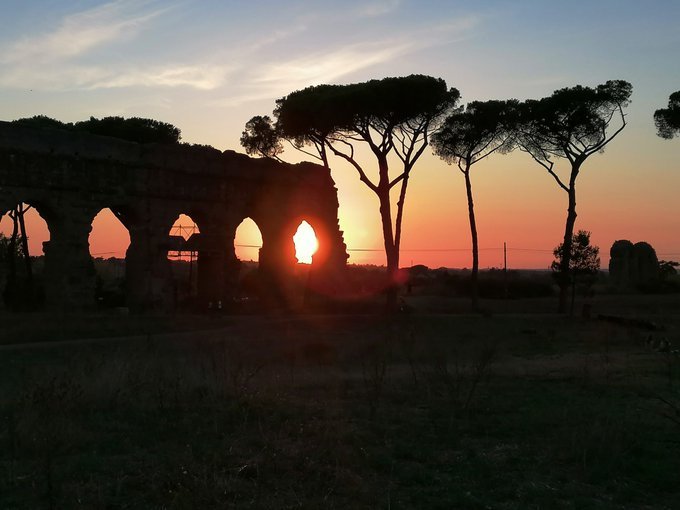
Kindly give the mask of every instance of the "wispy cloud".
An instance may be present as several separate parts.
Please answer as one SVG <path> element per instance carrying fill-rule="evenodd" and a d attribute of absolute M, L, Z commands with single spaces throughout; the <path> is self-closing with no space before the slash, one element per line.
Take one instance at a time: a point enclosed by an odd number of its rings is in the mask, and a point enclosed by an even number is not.
<path fill-rule="evenodd" d="M 32 69 L 22 68 L 0 74 L 0 85 L 18 88 L 36 88 L 44 90 L 88 90 L 133 87 L 185 87 L 201 90 L 213 90 L 222 85 L 231 70 L 225 66 L 204 65 L 206 66 L 169 65 L 146 68 L 112 69 L 99 66 L 63 65 L 44 68 L 39 74 Z"/>
<path fill-rule="evenodd" d="M 45 61 L 75 57 L 83 54 L 99 46 L 133 36 L 145 27 L 151 21 L 169 8 L 167 7 L 151 9 L 153 3 L 146 0 L 115 0 L 95 8 L 69 15 L 63 18 L 56 29 L 50 32 L 21 39 L 3 50 L 2 63 L 13 63 Z"/>
<path fill-rule="evenodd" d="M 301 85 L 312 85 L 334 81 L 343 76 L 374 65 L 389 61 L 406 52 L 414 46 L 410 41 L 400 43 L 381 43 L 359 44 L 349 46 L 328 52 L 321 52 L 290 60 L 286 62 L 272 64 L 261 70 L 253 81 L 257 83 L 272 83 L 289 88 Z"/>
<path fill-rule="evenodd" d="M 144 56 L 139 52 L 128 54 L 126 59 L 109 59 L 105 56 L 120 45 L 138 36 L 143 46 L 145 36 L 153 32 L 157 18 L 176 5 L 176 1 L 162 0 L 113 0 L 98 7 L 72 14 L 56 21 L 52 30 L 27 37 L 0 48 L 0 86 L 49 90 L 97 90 L 141 87 L 148 88 L 189 88 L 200 91 L 224 90 L 225 99 L 215 103 L 224 106 L 236 106 L 247 102 L 278 97 L 293 90 L 316 84 L 338 82 L 351 75 L 457 39 L 467 37 L 478 20 L 472 16 L 459 18 L 453 21 L 393 32 L 380 38 L 355 35 L 353 42 L 343 38 L 334 44 L 323 34 L 337 19 L 315 13 L 297 18 L 273 30 L 254 33 L 251 40 L 239 39 L 238 44 L 220 43 L 214 45 L 215 49 L 190 62 L 162 52 Z M 380 16 L 399 8 L 401 0 L 374 0 L 347 14 L 348 18 Z M 284 47 L 292 47 L 292 52 L 285 52 Z M 213 34 L 212 39 L 223 40 Z"/>
<path fill-rule="evenodd" d="M 307 25 L 303 22 L 285 29 L 277 30 L 270 34 L 250 42 L 246 47 L 245 51 L 249 54 L 254 53 L 264 48 L 289 38 L 295 35 L 303 32 L 307 29 Z"/>
<path fill-rule="evenodd" d="M 377 1 L 367 2 L 363 4 L 355 10 L 355 14 L 361 17 L 375 17 L 385 15 L 390 13 L 397 9 L 401 5 L 401 0 L 379 0 Z"/>
<path fill-rule="evenodd" d="M 317 84 L 334 82 L 347 74 L 394 59 L 408 49 L 408 44 L 398 46 L 377 44 L 356 45 L 328 52 L 320 52 L 282 62 L 267 63 L 250 70 L 249 76 L 242 80 L 237 92 L 231 93 L 228 97 L 215 102 L 215 106 L 232 107 L 259 100 L 275 98 L 294 90 Z"/>
<path fill-rule="evenodd" d="M 152 21 L 170 8 L 167 3 L 160 7 L 158 2 L 153 0 L 115 0 L 94 8 L 69 15 L 62 19 L 53 31 L 21 39 L 2 50 L 0 60 L 0 84 L 11 87 L 38 88 L 45 90 L 107 89 L 130 87 L 186 87 L 202 90 L 213 90 L 222 84 L 230 70 L 230 66 L 186 64 L 173 62 L 153 65 L 115 62 L 108 66 L 87 64 L 85 59 L 102 47 L 127 41 L 150 27 Z"/>
<path fill-rule="evenodd" d="M 305 56 L 271 64 L 263 67 L 254 77 L 253 83 L 275 83 L 279 86 L 292 87 L 312 85 L 331 82 L 360 70 L 390 61 L 416 51 L 423 50 L 436 45 L 445 44 L 464 37 L 477 25 L 478 21 L 476 17 L 466 17 L 455 21 L 434 26 L 424 29 L 414 30 L 399 37 L 391 37 L 377 42 L 362 42 L 323 52 L 316 52 Z"/>
<path fill-rule="evenodd" d="M 86 87 L 91 89 L 131 87 L 135 86 L 154 87 L 179 87 L 183 86 L 201 90 L 212 90 L 223 84 L 230 69 L 226 67 L 210 65 L 199 66 L 178 65 L 180 66 L 170 66 L 148 69 L 135 69 L 107 76 L 92 82 Z"/>
<path fill-rule="evenodd" d="M 324 83 L 336 83 L 345 77 L 371 67 L 377 66 L 438 45 L 442 45 L 463 39 L 477 26 L 479 19 L 473 16 L 468 16 L 456 20 L 418 29 L 379 41 L 366 41 L 311 53 L 283 61 L 265 62 L 250 68 L 246 76 L 240 75 L 241 84 L 240 91 L 233 93 L 227 98 L 216 102 L 217 106 L 234 107 L 248 102 L 279 97 L 291 91 L 313 85 Z"/>

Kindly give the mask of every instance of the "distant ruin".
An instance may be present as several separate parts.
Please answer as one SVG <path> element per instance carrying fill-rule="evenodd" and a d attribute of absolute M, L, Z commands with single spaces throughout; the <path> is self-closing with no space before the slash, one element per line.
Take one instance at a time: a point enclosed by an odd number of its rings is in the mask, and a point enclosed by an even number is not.
<path fill-rule="evenodd" d="M 610 279 L 614 285 L 622 288 L 633 287 L 654 282 L 659 279 L 659 262 L 655 251 L 652 246 L 645 242 L 639 242 L 634 244 L 628 240 L 617 240 L 613 244 L 610 250 L 610 260 L 609 267 Z"/>
<path fill-rule="evenodd" d="M 222 152 L 209 147 L 182 145 L 139 144 L 84 133 L 19 127 L 0 121 L 0 217 L 21 201 L 32 205 L 47 223 L 51 239 L 44 244 L 45 262 L 44 280 L 47 305 L 52 308 L 87 308 L 94 304 L 95 274 L 88 244 L 93 219 L 102 209 L 110 208 L 128 230 L 131 242 L 126 254 L 126 287 L 128 305 L 135 310 L 172 308 L 173 299 L 171 268 L 166 254 L 171 247 L 169 235 L 171 227 L 180 214 L 190 215 L 199 228 L 197 273 L 198 303 L 207 307 L 208 302 L 227 301 L 233 297 L 239 266 L 234 250 L 235 231 L 242 220 L 249 217 L 258 225 L 264 242 L 260 251 L 260 270 L 267 274 L 277 293 L 281 294 L 286 276 L 296 264 L 293 234 L 304 219 L 313 227 L 320 245 L 311 263 L 316 285 L 325 292 L 333 292 L 332 285 L 345 266 L 348 256 L 338 221 L 337 191 L 328 169 L 311 163 L 287 164 L 265 159 L 256 159 L 231 151 Z"/>

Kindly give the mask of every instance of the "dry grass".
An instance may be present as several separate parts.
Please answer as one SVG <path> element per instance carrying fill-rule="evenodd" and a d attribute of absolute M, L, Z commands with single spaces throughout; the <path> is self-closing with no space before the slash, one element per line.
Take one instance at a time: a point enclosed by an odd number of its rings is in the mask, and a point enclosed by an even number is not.
<path fill-rule="evenodd" d="M 2 351 L 0 369 L 0 508 L 523 508 L 678 508 L 677 474 L 680 470 L 678 410 L 680 365 L 674 356 L 650 351 L 636 332 L 598 322 L 569 321 L 549 316 L 464 317 L 415 315 L 394 320 L 365 317 L 247 318 L 232 320 L 220 331 L 173 339 L 154 334 L 130 341 L 86 343 Z"/>

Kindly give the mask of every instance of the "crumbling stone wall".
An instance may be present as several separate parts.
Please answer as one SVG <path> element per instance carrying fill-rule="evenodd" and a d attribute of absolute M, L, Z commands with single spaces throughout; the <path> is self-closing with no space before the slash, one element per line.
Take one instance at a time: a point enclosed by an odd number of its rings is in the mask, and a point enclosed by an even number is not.
<path fill-rule="evenodd" d="M 33 205 L 48 224 L 51 239 L 44 245 L 46 297 L 51 307 L 82 308 L 93 304 L 95 277 L 88 241 L 93 219 L 103 208 L 110 208 L 129 231 L 131 242 L 126 255 L 127 302 L 135 309 L 163 309 L 171 306 L 173 298 L 170 264 L 167 258 L 169 230 L 179 214 L 189 214 L 196 222 L 201 233 L 198 261 L 199 302 L 206 302 L 230 298 L 237 277 L 238 265 L 233 246 L 236 229 L 243 219 L 250 217 L 259 225 L 263 239 L 260 267 L 271 274 L 274 282 L 282 282 L 295 263 L 293 235 L 301 220 L 307 220 L 315 230 L 320 247 L 312 262 L 317 281 L 333 282 L 346 265 L 347 255 L 342 233 L 339 228 L 337 191 L 328 169 L 311 163 L 287 164 L 265 159 L 256 159 L 231 151 L 183 145 L 138 144 L 84 133 L 42 129 L 22 128 L 0 121 L 0 215 L 22 201 Z"/>
<path fill-rule="evenodd" d="M 617 240 L 613 244 L 610 250 L 610 259 L 609 268 L 610 278 L 613 284 L 621 288 L 625 288 L 648 284 L 657 281 L 659 277 L 659 262 L 655 251 L 651 245 L 645 242 L 639 242 L 634 244 L 628 240 Z"/>

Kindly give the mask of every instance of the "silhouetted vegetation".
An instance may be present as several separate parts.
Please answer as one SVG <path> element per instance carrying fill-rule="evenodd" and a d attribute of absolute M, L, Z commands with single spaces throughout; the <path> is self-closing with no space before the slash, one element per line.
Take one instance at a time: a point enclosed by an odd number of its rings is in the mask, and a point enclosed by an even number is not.
<path fill-rule="evenodd" d="M 564 252 L 565 248 L 563 243 L 557 246 L 553 252 L 555 259 L 551 264 L 551 268 L 558 283 L 567 280 L 572 289 L 570 310 L 570 314 L 573 315 L 576 290 L 580 285 L 584 294 L 588 293 L 595 282 L 600 268 L 599 247 L 590 244 L 590 231 L 580 230 L 574 234 L 570 246 L 571 252 L 568 258 L 569 262 L 569 272 L 566 276 L 561 274 L 562 268 L 561 262 L 565 257 Z"/>
<path fill-rule="evenodd" d="M 12 221 L 12 234 L 8 237 L 0 236 L 0 249 L 3 253 L 2 260 L 2 272 L 5 278 L 3 290 L 3 299 L 6 306 L 14 310 L 30 310 L 39 308 L 44 300 L 42 289 L 34 277 L 33 258 L 29 252 L 28 238 L 25 221 L 25 213 L 31 209 L 30 205 L 20 203 L 8 211 L 8 216 Z"/>
<path fill-rule="evenodd" d="M 553 279 L 548 271 L 531 271 L 511 270 L 506 272 L 501 269 L 493 268 L 479 271 L 477 281 L 477 291 L 480 298 L 493 300 L 538 298 L 554 296 L 555 292 Z M 471 297 L 473 290 L 472 275 L 470 269 L 452 269 L 441 268 L 422 272 L 415 276 L 411 275 L 410 279 L 413 287 L 413 295 L 430 295 L 460 297 Z"/>
<path fill-rule="evenodd" d="M 671 261 L 661 260 L 659 263 L 659 273 L 660 285 L 663 292 L 675 293 L 680 291 L 680 275 L 677 268 L 680 267 L 680 263 L 676 261 Z"/>
<path fill-rule="evenodd" d="M 104 136 L 109 136 L 139 143 L 154 143 L 171 144 L 178 143 L 181 138 L 181 134 L 180 129 L 171 124 L 151 119 L 134 117 L 130 118 L 116 117 L 105 117 L 101 119 L 92 117 L 88 120 L 75 123 L 74 129 L 84 131 L 93 134 Z"/>
<path fill-rule="evenodd" d="M 668 107 L 664 109 L 659 109 L 654 112 L 654 119 L 658 136 L 667 139 L 671 139 L 680 133 L 680 90 L 671 94 L 669 97 Z"/>
<path fill-rule="evenodd" d="M 571 253 L 569 257 L 570 263 L 570 274 L 573 276 L 583 276 L 596 274 L 600 269 L 599 247 L 590 244 L 590 237 L 591 233 L 588 231 L 580 230 L 573 235 L 571 246 Z M 554 273 L 559 273 L 561 270 L 561 262 L 564 257 L 564 244 L 559 244 L 553 252 L 556 260 L 552 262 L 551 268 Z"/>
<path fill-rule="evenodd" d="M 29 118 L 23 118 L 12 121 L 13 124 L 23 127 L 46 129 L 55 129 L 68 130 L 73 129 L 73 123 L 65 123 L 56 119 L 51 118 L 44 115 L 37 115 Z"/>
<path fill-rule="evenodd" d="M 270 117 L 266 116 L 254 116 L 245 124 L 245 129 L 242 133 L 240 140 L 241 144 L 249 155 L 258 155 L 264 157 L 280 160 L 279 156 L 283 151 L 283 145 Z"/>
<path fill-rule="evenodd" d="M 465 110 L 461 109 L 455 111 L 447 117 L 441 129 L 432 136 L 433 151 L 449 163 L 455 163 L 464 176 L 465 181 L 472 246 L 472 266 L 471 279 L 472 307 L 474 311 L 478 311 L 478 280 L 479 260 L 478 237 L 474 209 L 474 205 L 470 172 L 472 165 L 496 152 L 508 152 L 513 148 L 514 122 L 514 114 L 518 101 L 500 101 L 472 102 L 468 104 Z"/>
<path fill-rule="evenodd" d="M 25 127 L 57 129 L 73 131 L 81 131 L 102 136 L 108 136 L 138 143 L 150 143 L 173 144 L 179 143 L 181 136 L 180 129 L 171 124 L 151 119 L 135 117 L 127 118 L 116 116 L 106 117 L 99 119 L 91 116 L 89 120 L 72 123 L 66 123 L 41 115 L 14 120 L 14 124 Z"/>
<path fill-rule="evenodd" d="M 661 260 L 659 263 L 660 274 L 662 279 L 675 277 L 678 273 L 676 268 L 680 266 L 680 263 L 676 261 L 669 261 Z"/>
<path fill-rule="evenodd" d="M 569 283 L 571 248 L 576 218 L 576 180 L 587 157 L 604 150 L 606 145 L 626 127 L 624 108 L 629 104 L 632 91 L 631 83 L 621 80 L 613 80 L 594 88 L 578 86 L 556 90 L 551 96 L 538 100 L 528 100 L 521 104 L 518 128 L 518 142 L 521 149 L 526 152 L 554 178 L 558 185 L 568 195 L 568 212 L 564 231 L 562 258 L 560 262 L 560 287 L 559 312 L 566 311 Z M 563 180 L 554 165 L 558 159 L 566 160 L 570 168 L 568 180 Z M 621 124 L 609 135 L 606 131 L 616 116 Z"/>
<path fill-rule="evenodd" d="M 398 270 L 405 199 L 411 171 L 429 143 L 429 137 L 446 115 L 455 107 L 460 93 L 454 88 L 448 89 L 444 80 L 422 75 L 412 75 L 407 77 L 389 78 L 348 85 L 319 85 L 294 92 L 277 101 L 275 113 L 277 120 L 277 131 L 285 138 L 296 141 L 297 145 L 313 144 L 324 164 L 328 167 L 327 151 L 345 160 L 356 170 L 359 178 L 378 198 L 388 272 L 395 283 Z M 356 151 L 364 143 L 376 159 L 378 180 L 372 180 L 361 160 L 356 157 Z M 396 175 L 390 175 L 389 157 L 395 154 L 401 163 Z M 399 191 L 394 222 L 391 192 L 396 186 Z M 388 292 L 388 307 L 393 308 L 396 304 L 396 293 Z"/>

